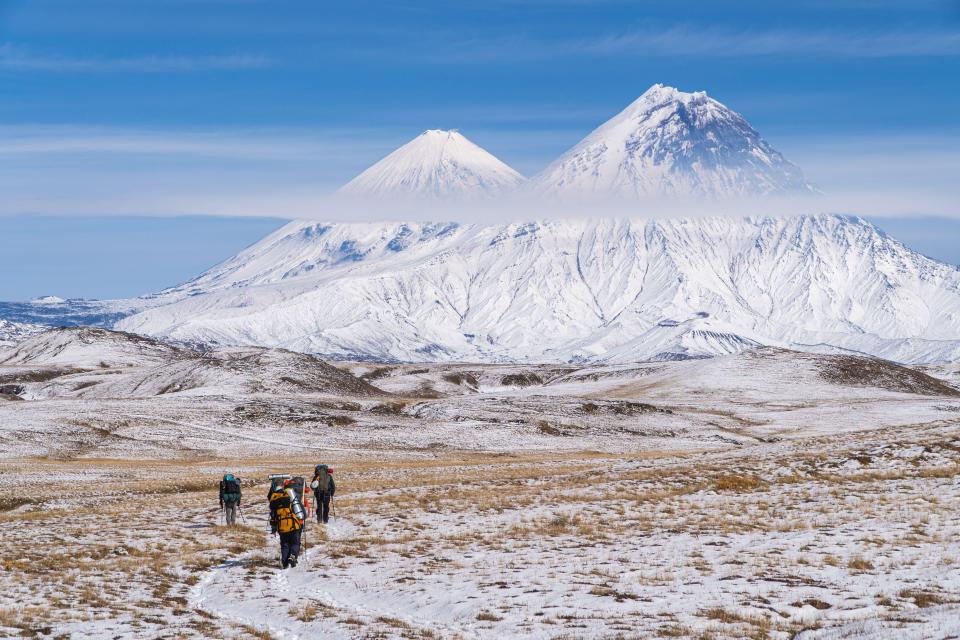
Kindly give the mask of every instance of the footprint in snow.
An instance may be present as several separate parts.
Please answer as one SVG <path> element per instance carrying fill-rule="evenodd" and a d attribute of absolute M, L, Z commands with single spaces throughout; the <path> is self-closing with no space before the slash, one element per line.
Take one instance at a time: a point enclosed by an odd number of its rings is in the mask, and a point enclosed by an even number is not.
<path fill-rule="evenodd" d="M 278 568 L 278 571 L 274 575 L 271 581 L 273 584 L 273 589 L 285 592 L 289 590 L 289 582 L 285 573 L 285 571 L 289 571 L 289 569 L 285 570 Z"/>

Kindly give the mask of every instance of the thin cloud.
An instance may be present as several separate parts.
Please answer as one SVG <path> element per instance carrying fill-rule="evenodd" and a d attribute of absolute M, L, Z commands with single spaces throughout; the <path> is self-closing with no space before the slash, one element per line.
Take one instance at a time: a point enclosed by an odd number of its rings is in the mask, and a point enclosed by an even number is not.
<path fill-rule="evenodd" d="M 194 131 L 39 126 L 35 127 L 0 127 L 0 215 L 35 213 L 70 215 L 103 214 L 183 214 L 264 215 L 370 220 L 388 217 L 490 219 L 494 211 L 405 209 L 395 202 L 384 209 L 347 207 L 328 198 L 335 189 L 408 138 L 408 133 L 390 129 L 305 129 Z M 729 203 L 716 212 L 732 214 L 828 211 L 877 216 L 935 215 L 959 218 L 960 187 L 955 179 L 960 167 L 960 131 L 942 133 L 784 138 L 775 143 L 825 194 L 816 199 Z M 468 133 L 490 151 L 531 176 L 582 134 L 569 131 L 524 131 L 491 129 Z M 495 204 L 505 217 L 522 218 L 606 213 L 603 208 L 565 208 L 542 202 L 509 201 Z M 709 211 L 705 207 L 665 200 L 653 200 L 635 205 L 611 207 L 610 214 L 663 215 L 669 212 Z"/>
<path fill-rule="evenodd" d="M 960 56 L 960 31 L 798 31 L 784 30 L 762 31 L 735 31 L 682 27 L 660 31 L 640 30 L 580 43 L 578 48 L 587 53 L 593 52 L 599 55 L 634 52 L 653 53 L 660 52 L 683 56 L 698 56 L 705 55 L 731 57 L 742 56 L 789 55 L 862 58 L 868 57 Z"/>
<path fill-rule="evenodd" d="M 161 156 L 260 160 L 279 159 L 306 161 L 336 161 L 343 158 L 344 148 L 349 143 L 358 154 L 375 153 L 383 144 L 375 141 L 383 132 L 350 129 L 315 132 L 289 129 L 248 129 L 193 131 L 70 126 L 0 126 L 0 159 L 33 156 L 39 157 L 110 155 Z"/>
<path fill-rule="evenodd" d="M 430 63 L 439 65 L 473 63 L 508 63 L 539 61 L 579 57 L 695 57 L 728 58 L 774 56 L 788 57 L 847 58 L 960 57 L 960 31 L 939 29 L 865 30 L 734 30 L 716 27 L 675 26 L 667 28 L 639 27 L 588 38 L 558 38 L 521 36 L 493 37 L 465 37 L 459 34 L 447 34 L 398 47 L 393 42 L 389 59 L 404 62 Z M 353 53 L 360 56 L 381 59 L 388 53 L 384 43 L 367 49 L 357 48 Z M 435 51 L 443 49 L 444 55 L 437 56 Z"/>
<path fill-rule="evenodd" d="M 35 53 L 8 43 L 0 46 L 0 68 L 12 71 L 40 71 L 73 73 L 96 72 L 121 72 L 154 73 L 188 72 L 227 70 L 260 69 L 269 67 L 272 63 L 270 59 L 260 55 L 244 54 L 235 54 L 200 56 L 168 55 L 153 55 L 126 57 L 81 57 Z"/>
<path fill-rule="evenodd" d="M 454 128 L 462 114 L 456 111 L 451 115 L 438 110 L 427 114 L 412 112 L 422 124 L 422 128 L 398 125 L 323 129 L 279 128 L 212 130 L 188 130 L 58 125 L 0 126 L 0 170 L 4 163 L 83 163 L 92 158 L 109 159 L 153 157 L 158 161 L 219 161 L 223 167 L 247 163 L 317 167 L 319 179 L 347 180 L 420 133 L 423 128 L 438 127 Z M 542 168 L 545 159 L 559 154 L 585 133 L 584 127 L 539 128 L 518 133 L 513 129 L 500 127 L 495 116 L 491 122 L 464 130 L 472 139 L 495 153 L 523 173 L 532 173 Z M 603 116 L 591 115 L 597 121 Z"/>

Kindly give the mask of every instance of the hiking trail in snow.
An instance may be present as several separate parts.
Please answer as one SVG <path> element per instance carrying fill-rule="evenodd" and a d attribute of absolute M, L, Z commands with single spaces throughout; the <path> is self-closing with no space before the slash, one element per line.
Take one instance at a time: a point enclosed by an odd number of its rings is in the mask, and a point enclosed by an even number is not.
<path fill-rule="evenodd" d="M 265 631 L 278 638 L 304 638 L 319 637 L 348 638 L 354 635 L 348 631 L 350 624 L 321 616 L 307 621 L 310 606 L 319 607 L 325 612 L 333 610 L 357 622 L 363 619 L 373 621 L 388 617 L 400 620 L 411 627 L 418 627 L 409 610 L 404 611 L 392 605 L 390 599 L 384 600 L 385 593 L 345 576 L 338 576 L 326 569 L 322 542 L 317 541 L 318 532 L 316 523 L 310 521 L 305 532 L 306 547 L 296 568 L 281 571 L 276 565 L 278 538 L 271 536 L 265 548 L 221 564 L 210 570 L 194 589 L 191 598 L 192 605 L 218 618 Z M 357 529 L 350 521 L 334 518 L 325 526 L 327 538 L 333 540 L 349 539 Z M 251 564 L 265 557 L 271 559 L 266 572 L 251 581 L 247 572 Z"/>

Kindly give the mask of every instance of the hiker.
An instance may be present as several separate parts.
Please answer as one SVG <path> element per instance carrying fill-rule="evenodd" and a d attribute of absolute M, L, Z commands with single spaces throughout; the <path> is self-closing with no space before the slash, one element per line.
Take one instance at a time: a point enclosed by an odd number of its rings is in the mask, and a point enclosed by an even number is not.
<path fill-rule="evenodd" d="M 240 479 L 233 475 L 228 473 L 222 479 L 219 486 L 219 492 L 220 510 L 225 513 L 226 524 L 230 526 L 235 525 L 237 512 L 242 496 Z"/>
<path fill-rule="evenodd" d="M 296 566 L 300 548 L 300 544 L 303 525 L 303 508 L 296 493 L 291 486 L 292 482 L 288 480 L 278 487 L 274 484 L 275 489 L 269 497 L 271 531 L 274 535 L 279 534 L 281 551 L 281 565 L 283 569 Z"/>
<path fill-rule="evenodd" d="M 332 478 L 333 469 L 324 464 L 318 464 L 315 468 L 315 473 L 312 481 L 310 485 L 314 492 L 316 500 L 316 513 L 318 523 L 326 524 L 328 522 L 330 509 L 330 502 L 335 493 L 336 487 L 333 477 Z"/>

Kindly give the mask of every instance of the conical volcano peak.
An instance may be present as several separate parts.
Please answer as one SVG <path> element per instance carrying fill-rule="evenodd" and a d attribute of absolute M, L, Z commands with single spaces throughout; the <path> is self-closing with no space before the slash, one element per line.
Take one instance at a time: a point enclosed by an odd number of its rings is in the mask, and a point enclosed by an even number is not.
<path fill-rule="evenodd" d="M 533 180 L 533 191 L 544 194 L 567 195 L 591 195 L 605 197 L 679 196 L 715 198 L 746 197 L 813 191 L 800 170 L 766 142 L 744 117 L 701 91 L 690 93 L 656 83 L 622 111 L 592 132 L 577 145 L 564 154 Z"/>
<path fill-rule="evenodd" d="M 388 198 L 438 199 L 443 198 L 482 199 L 496 196 L 517 186 L 524 179 L 520 174 L 481 147 L 470 141 L 457 130 L 430 129 L 424 132 L 387 156 L 342 187 L 339 192 L 346 196 L 377 199 Z"/>

